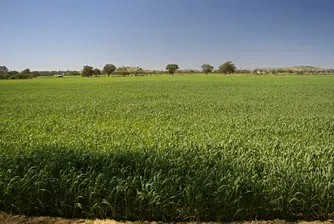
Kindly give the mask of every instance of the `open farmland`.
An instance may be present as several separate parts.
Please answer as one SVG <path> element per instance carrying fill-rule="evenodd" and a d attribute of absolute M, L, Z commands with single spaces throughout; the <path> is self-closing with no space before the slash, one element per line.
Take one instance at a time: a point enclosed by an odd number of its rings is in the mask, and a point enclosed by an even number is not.
<path fill-rule="evenodd" d="M 7 212 L 38 215 L 91 218 L 95 217 L 134 220 L 204 220 L 209 221 L 282 218 L 325 219 L 334 217 L 334 76 L 212 76 L 97 78 L 39 78 L 31 80 L 5 80 L 0 82 L 0 210 Z"/>

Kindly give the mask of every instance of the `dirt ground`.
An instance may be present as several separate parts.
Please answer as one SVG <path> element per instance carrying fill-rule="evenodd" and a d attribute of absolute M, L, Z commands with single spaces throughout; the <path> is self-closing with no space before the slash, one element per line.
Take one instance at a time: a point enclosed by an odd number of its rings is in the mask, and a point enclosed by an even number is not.
<path fill-rule="evenodd" d="M 152 222 L 118 222 L 114 220 L 102 220 L 96 219 L 97 220 L 74 219 L 68 219 L 52 217 L 31 217 L 23 215 L 11 215 L 4 213 L 0 212 L 0 224 L 162 224 L 164 223 Z M 296 222 L 289 222 L 282 220 L 274 220 L 270 221 L 261 221 L 239 222 L 245 224 L 290 224 L 294 223 L 305 224 L 334 224 L 334 220 L 329 220 L 324 222 L 320 221 L 316 221 L 308 222 L 304 221 Z M 174 223 L 177 224 L 198 224 L 194 222 L 192 223 Z M 215 224 L 213 223 L 205 223 L 208 224 Z M 232 223 L 235 224 L 240 224 L 238 223 Z"/>

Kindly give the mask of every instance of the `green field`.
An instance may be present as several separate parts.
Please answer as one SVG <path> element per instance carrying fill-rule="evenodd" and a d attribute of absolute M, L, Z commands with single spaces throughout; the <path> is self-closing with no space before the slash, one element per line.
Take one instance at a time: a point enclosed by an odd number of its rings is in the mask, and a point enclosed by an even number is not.
<path fill-rule="evenodd" d="M 80 78 L 38 78 L 31 80 L 0 80 L 0 210 L 31 215 L 46 215 L 68 217 L 105 217 L 130 220 L 207 220 L 214 221 L 229 220 L 291 218 L 313 219 L 334 218 L 334 76 L 224 76 L 213 75 L 207 76 Z"/>

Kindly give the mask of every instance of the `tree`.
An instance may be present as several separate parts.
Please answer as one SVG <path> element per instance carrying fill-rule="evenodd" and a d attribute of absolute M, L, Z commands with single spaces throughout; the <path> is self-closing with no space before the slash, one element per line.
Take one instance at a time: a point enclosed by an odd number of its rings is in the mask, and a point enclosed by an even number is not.
<path fill-rule="evenodd" d="M 103 69 L 102 74 L 107 75 L 108 75 L 108 77 L 116 70 L 116 66 L 112 64 L 106 64 Z"/>
<path fill-rule="evenodd" d="M 28 75 L 20 74 L 19 72 L 15 71 L 9 71 L 6 73 L 0 73 L 0 79 L 12 79 L 25 78 L 29 78 L 30 75 Z"/>
<path fill-rule="evenodd" d="M 21 71 L 21 73 L 16 76 L 11 76 L 11 78 L 15 79 L 13 78 L 24 79 L 28 79 L 33 78 L 32 74 L 30 70 L 31 69 L 26 68 L 28 69 L 23 69 L 25 70 Z"/>
<path fill-rule="evenodd" d="M 139 73 L 140 74 L 143 73 L 143 69 L 139 67 L 136 67 L 135 73 L 134 73 L 136 77 Z"/>
<path fill-rule="evenodd" d="M 119 72 L 123 77 L 128 75 L 131 73 L 129 72 L 127 67 L 121 66 L 123 67 L 118 68 L 117 70 L 118 74 Z"/>
<path fill-rule="evenodd" d="M 100 76 L 101 75 L 101 71 L 97 68 L 93 69 L 93 74 L 96 76 Z"/>
<path fill-rule="evenodd" d="M 82 76 L 85 77 L 91 77 L 93 74 L 93 67 L 89 66 L 84 66 L 83 70 L 82 71 Z"/>
<path fill-rule="evenodd" d="M 6 66 L 0 66 L 0 74 L 3 74 L 8 73 L 9 70 L 8 69 Z"/>
<path fill-rule="evenodd" d="M 19 72 L 15 71 L 9 71 L 8 74 L 10 76 L 15 76 L 19 74 Z"/>
<path fill-rule="evenodd" d="M 231 62 L 233 61 L 228 61 L 223 64 L 219 66 L 219 70 L 221 73 L 230 74 L 234 73 L 236 69 L 236 66 Z"/>
<path fill-rule="evenodd" d="M 67 76 L 80 76 L 80 72 L 76 71 L 67 71 L 67 73 L 66 71 L 64 75 Z"/>
<path fill-rule="evenodd" d="M 166 70 L 168 70 L 169 74 L 173 76 L 173 75 L 175 72 L 175 71 L 179 69 L 179 66 L 176 64 L 169 64 L 166 66 Z"/>
<path fill-rule="evenodd" d="M 203 64 L 201 67 L 203 72 L 207 75 L 210 71 L 211 73 L 214 67 L 208 64 Z"/>
<path fill-rule="evenodd" d="M 21 74 L 23 74 L 27 75 L 31 73 L 30 70 L 31 69 L 26 68 L 28 69 L 23 69 L 25 70 L 21 71 Z"/>
<path fill-rule="evenodd" d="M 34 78 L 39 76 L 39 72 L 35 71 L 34 71 L 32 72 L 31 73 L 32 77 Z"/>

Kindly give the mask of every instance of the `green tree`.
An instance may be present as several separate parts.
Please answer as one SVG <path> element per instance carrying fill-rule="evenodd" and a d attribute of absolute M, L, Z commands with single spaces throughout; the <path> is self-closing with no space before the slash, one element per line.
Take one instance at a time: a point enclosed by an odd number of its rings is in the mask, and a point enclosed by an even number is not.
<path fill-rule="evenodd" d="M 93 74 L 96 76 L 100 76 L 101 74 L 101 73 L 100 69 L 96 68 L 94 69 L 93 70 Z"/>
<path fill-rule="evenodd" d="M 34 78 L 38 76 L 39 76 L 39 72 L 35 71 L 31 72 L 32 77 Z"/>
<path fill-rule="evenodd" d="M 236 68 L 236 66 L 231 62 L 233 61 L 228 61 L 223 64 L 219 66 L 219 71 L 222 73 L 227 74 L 231 74 L 235 72 Z"/>
<path fill-rule="evenodd" d="M 9 72 L 8 68 L 5 66 L 0 66 L 0 74 L 4 74 Z"/>
<path fill-rule="evenodd" d="M 31 69 L 26 68 L 28 69 L 23 69 L 25 70 L 21 71 L 21 73 L 16 76 L 12 76 L 9 78 L 13 79 L 17 79 L 15 78 L 22 79 L 28 79 L 33 78 L 33 76 L 30 70 Z"/>
<path fill-rule="evenodd" d="M 136 77 L 137 75 L 143 73 L 143 69 L 139 67 L 137 67 L 134 74 L 135 74 Z"/>
<path fill-rule="evenodd" d="M 8 74 L 10 76 L 15 76 L 19 74 L 19 72 L 15 71 L 9 71 Z"/>
<path fill-rule="evenodd" d="M 93 67 L 89 66 L 84 66 L 83 70 L 82 71 L 82 76 L 85 77 L 91 77 L 93 74 Z"/>
<path fill-rule="evenodd" d="M 76 71 L 67 71 L 66 73 L 65 71 L 65 76 L 80 76 L 80 72 Z"/>
<path fill-rule="evenodd" d="M 123 67 L 119 67 L 117 70 L 117 72 L 123 76 L 123 77 L 129 75 L 130 75 L 130 73 L 127 67 L 121 66 Z"/>
<path fill-rule="evenodd" d="M 112 64 L 106 64 L 103 69 L 102 74 L 107 75 L 108 75 L 108 77 L 116 70 L 116 66 Z"/>
<path fill-rule="evenodd" d="M 208 64 L 203 64 L 201 67 L 203 72 L 207 75 L 210 71 L 211 73 L 214 67 Z"/>
<path fill-rule="evenodd" d="M 27 75 L 31 74 L 30 69 L 26 68 L 28 69 L 24 69 L 22 72 L 21 70 L 21 74 Z"/>
<path fill-rule="evenodd" d="M 169 64 L 166 66 L 166 70 L 168 70 L 169 74 L 173 76 L 173 75 L 175 72 L 175 71 L 179 69 L 179 66 L 176 64 Z"/>
<path fill-rule="evenodd" d="M 3 69 L 0 73 L 0 79 L 17 79 L 19 74 L 19 72 L 15 71 L 10 71 L 6 70 L 9 72 L 4 72 L 4 71 Z"/>

